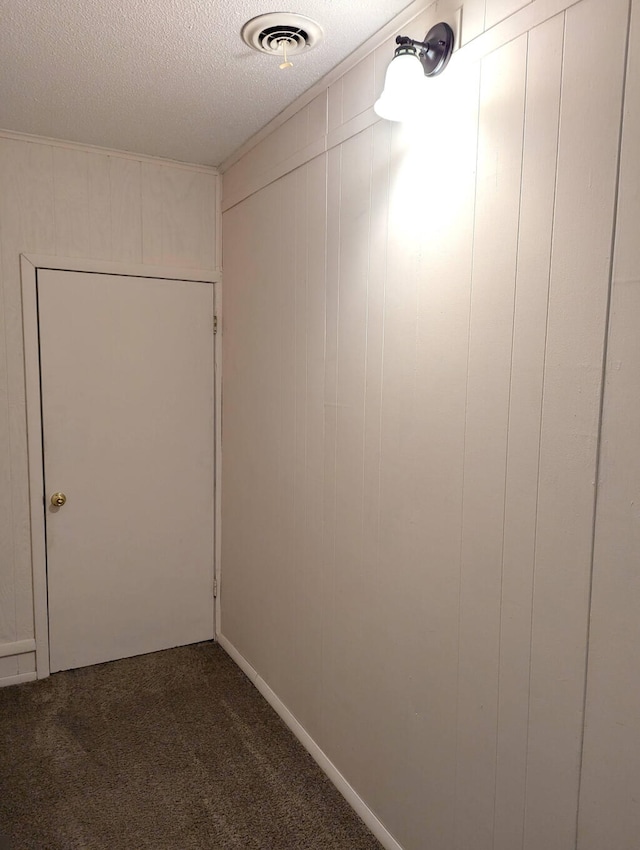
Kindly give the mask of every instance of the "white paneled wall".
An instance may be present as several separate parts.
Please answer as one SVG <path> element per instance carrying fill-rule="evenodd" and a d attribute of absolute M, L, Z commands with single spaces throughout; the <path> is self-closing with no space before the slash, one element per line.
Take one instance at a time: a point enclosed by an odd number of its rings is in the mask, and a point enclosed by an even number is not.
<path fill-rule="evenodd" d="M 533 0 L 486 0 L 485 5 L 485 11 L 484 28 L 489 28 L 530 3 Z"/>
<path fill-rule="evenodd" d="M 0 346 L 0 684 L 35 676 L 34 653 L 25 649 L 34 636 L 30 540 L 20 273 L 20 253 L 132 263 L 140 266 L 211 270 L 215 268 L 217 175 L 213 170 L 147 159 L 8 135 L 0 136 L 0 329 L 4 340 Z"/>
<path fill-rule="evenodd" d="M 224 176 L 223 225 L 225 267 L 222 636 L 284 703 L 404 850 L 569 850 L 575 846 L 583 723 L 597 455 L 628 15 L 628 0 L 566 2 L 489 0 L 464 7 L 463 22 L 482 8 L 482 26 L 498 25 L 461 49 L 444 75 L 430 84 L 427 114 L 433 129 L 377 122 L 371 108 L 392 50 L 390 43 L 376 49 L 232 165 Z M 414 20 L 408 31 L 422 34 L 434 20 L 456 12 L 444 1 Z M 609 58 L 605 75 L 591 57 L 603 50 Z"/>
<path fill-rule="evenodd" d="M 637 850 L 640 833 L 640 570 L 640 244 L 639 238 L 640 204 L 640 2 L 633 0 L 623 135 L 617 229 L 615 247 L 596 522 L 585 742 L 579 829 L 579 850 L 599 850 L 603 847 Z"/>

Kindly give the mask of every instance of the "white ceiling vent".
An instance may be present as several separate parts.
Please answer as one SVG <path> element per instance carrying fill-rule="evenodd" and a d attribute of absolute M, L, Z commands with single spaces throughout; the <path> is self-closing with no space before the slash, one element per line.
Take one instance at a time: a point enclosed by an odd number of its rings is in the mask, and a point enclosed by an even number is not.
<path fill-rule="evenodd" d="M 297 54 L 310 50 L 318 44 L 324 34 L 319 24 L 306 16 L 285 12 L 275 12 L 258 16 L 248 21 L 242 28 L 241 35 L 246 44 L 255 50 L 269 54 L 281 55 L 285 52 L 290 55 Z"/>

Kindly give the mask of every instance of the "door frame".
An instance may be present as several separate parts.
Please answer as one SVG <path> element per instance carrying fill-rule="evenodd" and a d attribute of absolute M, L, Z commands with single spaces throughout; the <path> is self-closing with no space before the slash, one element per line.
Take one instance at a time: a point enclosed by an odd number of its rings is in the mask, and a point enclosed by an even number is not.
<path fill-rule="evenodd" d="M 49 631 L 46 548 L 43 437 L 39 334 L 37 302 L 37 271 L 46 269 L 208 283 L 214 284 L 214 313 L 217 318 L 217 332 L 214 338 L 214 576 L 216 591 L 212 600 L 214 611 L 214 634 L 217 641 L 220 621 L 219 596 L 217 589 L 220 585 L 221 451 L 221 375 L 222 353 L 221 337 L 222 279 L 220 270 L 187 269 L 30 254 L 21 254 L 22 315 L 24 339 L 26 412 L 30 523 L 36 662 L 36 675 L 39 680 L 50 675 L 49 652 Z"/>

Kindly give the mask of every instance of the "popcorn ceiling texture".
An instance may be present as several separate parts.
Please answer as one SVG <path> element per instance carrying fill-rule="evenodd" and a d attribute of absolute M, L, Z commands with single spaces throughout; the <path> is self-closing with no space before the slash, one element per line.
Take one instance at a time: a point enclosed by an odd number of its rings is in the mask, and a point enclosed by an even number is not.
<path fill-rule="evenodd" d="M 307 54 L 297 57 L 293 70 L 279 71 L 277 59 L 251 51 L 241 40 L 240 31 L 246 20 L 258 14 L 281 9 L 258 0 L 17 0 L 0 0 L 0 128 L 209 165 L 218 165 L 241 144 L 409 4 L 407 0 L 343 0 L 332 2 L 305 0 L 284 4 L 285 9 L 315 18 L 325 30 L 322 43 Z"/>

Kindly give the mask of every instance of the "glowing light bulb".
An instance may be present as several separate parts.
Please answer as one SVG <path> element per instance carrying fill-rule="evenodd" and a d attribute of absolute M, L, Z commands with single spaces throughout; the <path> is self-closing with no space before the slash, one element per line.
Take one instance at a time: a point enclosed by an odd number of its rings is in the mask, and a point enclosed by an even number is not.
<path fill-rule="evenodd" d="M 375 113 L 383 118 L 393 121 L 402 121 L 407 119 L 419 108 L 421 98 L 424 92 L 425 84 L 425 74 L 421 63 L 415 51 L 400 53 L 394 57 L 387 68 L 383 93 L 374 106 Z"/>

